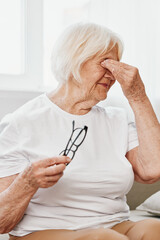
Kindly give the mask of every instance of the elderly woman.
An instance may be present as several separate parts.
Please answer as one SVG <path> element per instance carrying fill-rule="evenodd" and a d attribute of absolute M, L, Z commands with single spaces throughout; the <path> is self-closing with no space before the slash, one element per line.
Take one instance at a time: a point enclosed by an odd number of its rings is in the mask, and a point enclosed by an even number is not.
<path fill-rule="evenodd" d="M 136 68 L 123 63 L 119 62 L 122 54 L 122 45 L 120 39 L 112 32 L 106 28 L 95 24 L 77 24 L 68 28 L 60 38 L 53 51 L 52 66 L 55 76 L 59 83 L 58 89 L 47 94 L 43 94 L 30 101 L 13 113 L 6 116 L 2 121 L 0 127 L 0 233 L 10 233 L 10 239 L 35 240 L 91 240 L 95 239 L 104 240 L 121 240 L 125 239 L 138 240 L 160 240 L 160 220 L 151 219 L 135 222 L 129 220 L 129 208 L 126 202 L 126 195 L 131 188 L 134 180 L 143 183 L 153 183 L 160 179 L 160 126 L 145 91 L 144 85 Z M 135 115 L 136 125 L 128 122 L 126 113 L 123 109 L 110 107 L 103 108 L 95 104 L 107 98 L 108 92 L 117 79 Z"/>

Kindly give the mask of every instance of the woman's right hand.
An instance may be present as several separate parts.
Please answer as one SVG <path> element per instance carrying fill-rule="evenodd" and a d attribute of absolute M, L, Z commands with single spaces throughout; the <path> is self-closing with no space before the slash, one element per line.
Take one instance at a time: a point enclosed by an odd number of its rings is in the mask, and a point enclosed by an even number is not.
<path fill-rule="evenodd" d="M 27 186 L 35 189 L 35 190 L 39 188 L 47 188 L 52 186 L 56 184 L 58 181 L 63 175 L 63 171 L 64 171 L 66 167 L 66 163 L 68 163 L 72 160 L 69 157 L 65 156 L 59 156 L 55 157 L 42 160 L 37 161 L 30 164 L 22 173 L 26 181 Z"/>
<path fill-rule="evenodd" d="M 57 157 L 49 158 L 32 163 L 28 166 L 20 174 L 16 174 L 12 176 L 6 177 L 0 179 L 0 233 L 7 233 L 11 231 L 17 224 L 21 220 L 30 201 L 33 196 L 39 188 L 47 188 L 52 186 L 57 183 L 58 180 L 62 177 L 66 164 L 70 162 L 69 158 L 65 156 L 59 156 Z M 3 206 L 5 202 L 5 207 Z"/>

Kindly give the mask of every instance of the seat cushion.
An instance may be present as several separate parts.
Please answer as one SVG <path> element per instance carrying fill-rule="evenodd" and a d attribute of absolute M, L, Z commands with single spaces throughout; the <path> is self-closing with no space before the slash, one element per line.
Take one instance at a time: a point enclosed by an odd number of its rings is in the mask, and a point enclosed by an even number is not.
<path fill-rule="evenodd" d="M 133 221 L 138 221 L 143 220 L 149 218 L 155 218 L 160 220 L 160 218 L 147 212 L 148 211 L 133 210 L 131 210 L 130 220 Z"/>

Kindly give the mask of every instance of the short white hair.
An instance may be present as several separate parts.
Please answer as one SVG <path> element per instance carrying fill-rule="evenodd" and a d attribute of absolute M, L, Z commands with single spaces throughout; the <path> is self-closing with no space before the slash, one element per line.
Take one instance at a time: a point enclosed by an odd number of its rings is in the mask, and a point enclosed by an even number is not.
<path fill-rule="evenodd" d="M 80 70 L 83 64 L 88 60 L 96 56 L 100 56 L 108 52 L 117 44 L 118 50 L 118 57 L 120 61 L 123 51 L 123 46 L 122 42 L 118 36 L 118 35 L 113 32 L 107 28 L 103 26 L 92 23 L 77 23 L 66 28 L 65 30 L 58 39 L 56 43 L 53 48 L 51 62 L 52 71 L 55 77 L 58 82 L 63 83 L 69 79 L 72 75 L 77 81 L 80 81 Z"/>

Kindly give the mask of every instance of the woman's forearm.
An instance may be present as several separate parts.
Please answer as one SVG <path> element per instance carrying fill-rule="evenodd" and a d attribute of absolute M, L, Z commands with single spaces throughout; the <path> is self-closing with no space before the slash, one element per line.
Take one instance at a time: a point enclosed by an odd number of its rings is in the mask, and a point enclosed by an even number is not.
<path fill-rule="evenodd" d="M 28 181 L 28 176 L 27 178 L 28 173 L 25 169 L 23 172 L 19 174 L 11 185 L 4 191 L 0 193 L 0 233 L 7 233 L 12 230 L 21 219 L 22 218 L 27 207 L 32 197 L 35 193 L 37 190 L 36 188 L 31 186 Z"/>
<path fill-rule="evenodd" d="M 139 142 L 138 159 L 141 164 L 145 170 L 145 172 L 148 177 L 148 179 L 157 178 L 155 177 L 160 178 L 160 125 L 150 102 L 147 96 L 131 101 L 129 101 L 131 107 L 134 113 L 135 117 L 137 130 Z"/>
<path fill-rule="evenodd" d="M 133 160 L 138 162 L 135 165 L 139 167 L 139 172 L 141 172 L 141 177 L 147 180 L 157 179 L 160 178 L 160 126 L 153 109 L 151 104 L 147 96 L 145 91 L 145 87 L 139 74 L 138 69 L 134 67 L 121 62 L 116 61 L 112 59 L 107 59 L 101 63 L 102 66 L 110 71 L 114 77 L 120 83 L 122 90 L 130 105 L 133 110 L 135 117 L 137 128 L 139 143 L 138 151 L 138 155 L 135 153 L 136 159 Z"/>
<path fill-rule="evenodd" d="M 27 167 L 23 172 L 18 175 L 14 181 L 7 189 L 0 193 L 0 233 L 5 233 L 11 231 L 22 218 L 27 207 L 32 197 L 36 192 L 40 188 L 46 188 L 54 186 L 59 180 L 63 175 L 63 171 L 65 170 L 66 166 L 71 160 L 68 156 L 58 156 L 55 157 L 44 159 L 34 162 Z"/>

